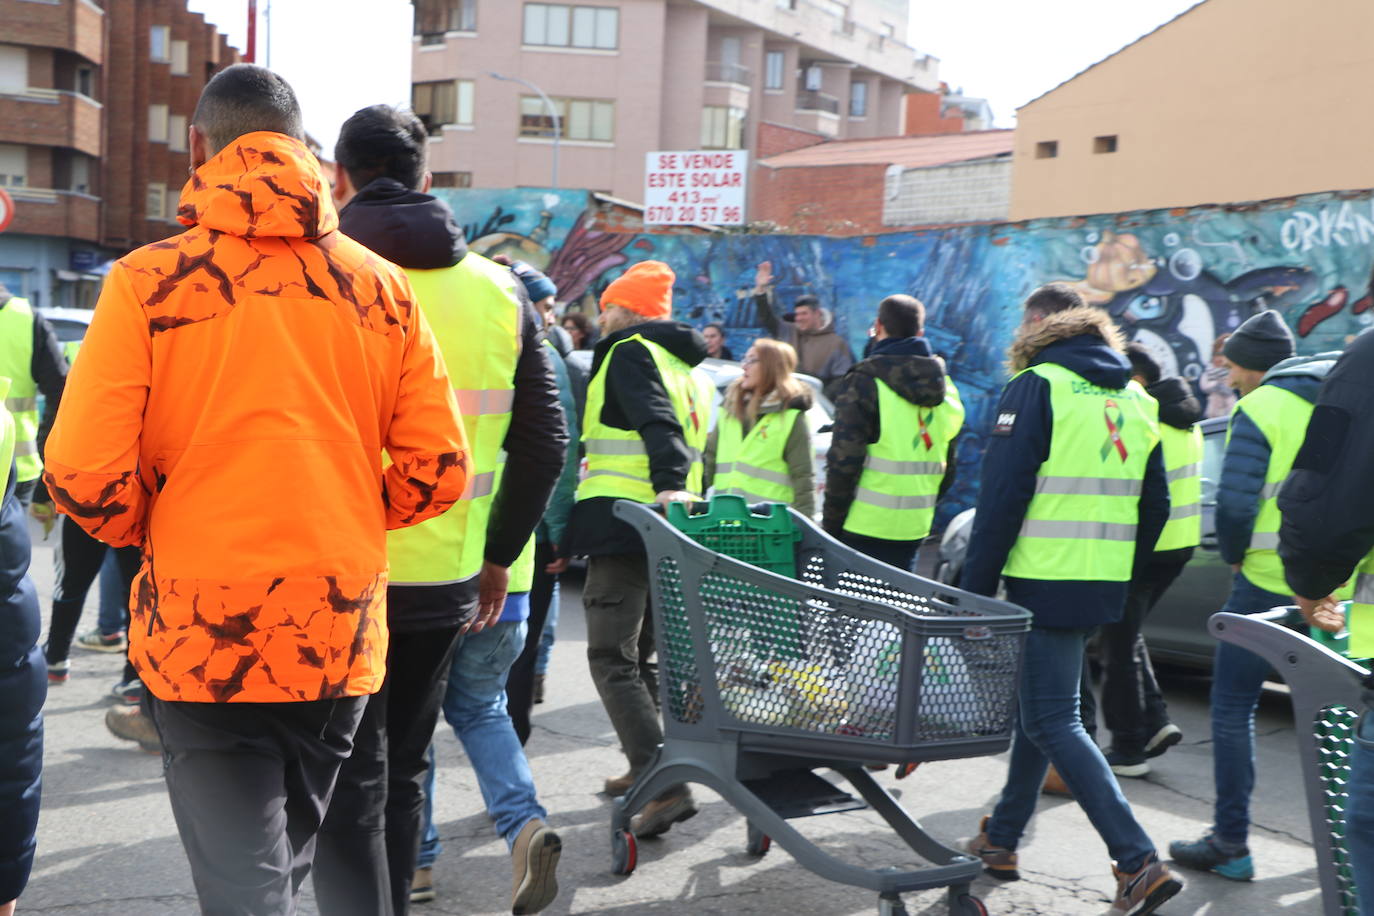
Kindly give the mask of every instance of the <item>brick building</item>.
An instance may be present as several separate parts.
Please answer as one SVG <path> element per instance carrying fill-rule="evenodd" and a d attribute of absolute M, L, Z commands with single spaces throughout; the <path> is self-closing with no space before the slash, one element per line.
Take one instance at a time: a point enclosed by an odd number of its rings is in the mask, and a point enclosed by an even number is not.
<path fill-rule="evenodd" d="M 220 68 L 238 60 L 238 54 L 200 14 L 189 13 L 183 0 L 0 0 L 0 184 L 15 202 L 15 218 L 0 238 L 0 282 L 40 306 L 93 306 L 101 264 L 140 245 L 177 233 L 176 200 L 188 174 L 187 125 L 204 83 Z"/>

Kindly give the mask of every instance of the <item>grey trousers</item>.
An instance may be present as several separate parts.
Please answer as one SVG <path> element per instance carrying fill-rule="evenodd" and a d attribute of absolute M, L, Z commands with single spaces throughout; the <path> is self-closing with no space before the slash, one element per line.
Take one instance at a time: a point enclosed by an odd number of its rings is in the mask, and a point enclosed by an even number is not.
<path fill-rule="evenodd" d="M 648 604 L 649 589 L 647 559 L 642 553 L 589 557 L 583 598 L 587 629 L 589 666 L 594 683 L 634 773 L 639 773 L 649 764 L 664 736 L 653 697 L 654 685 L 647 681 L 641 672 L 639 643 Z"/>

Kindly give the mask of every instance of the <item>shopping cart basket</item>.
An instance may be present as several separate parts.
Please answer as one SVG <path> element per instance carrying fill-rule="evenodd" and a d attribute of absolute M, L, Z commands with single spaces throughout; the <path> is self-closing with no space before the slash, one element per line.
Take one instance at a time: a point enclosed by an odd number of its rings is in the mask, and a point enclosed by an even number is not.
<path fill-rule="evenodd" d="M 1252 616 L 1221 612 L 1210 617 L 1209 626 L 1215 637 L 1255 653 L 1270 664 L 1289 687 L 1293 707 L 1305 790 L 1325 916 L 1355 916 L 1358 912 L 1357 898 L 1344 839 L 1349 753 L 1359 715 L 1363 710 L 1362 681 L 1370 672 L 1325 645 L 1282 624 L 1302 620 L 1295 608 L 1281 608 Z"/>
<path fill-rule="evenodd" d="M 776 504 L 748 508 L 740 497 L 723 496 L 702 507 L 669 506 L 668 518 L 655 508 L 621 500 L 614 511 L 642 535 L 648 556 L 665 736 L 658 755 L 614 807 L 611 826 L 614 871 L 627 875 L 635 868 L 636 848 L 629 826 L 632 815 L 675 783 L 696 782 L 711 787 L 747 818 L 746 849 L 761 856 L 774 839 L 801 864 L 824 878 L 878 892 L 880 914 L 905 914 L 899 894 L 947 886 L 951 914 L 981 914 L 987 911 L 968 891 L 982 863 L 933 839 L 865 769 L 865 764 L 914 762 L 996 754 L 1008 748 L 1014 723 L 1016 688 L 1030 614 L 1017 607 L 936 583 L 868 558 L 832 539 L 802 515 Z M 869 869 L 849 864 L 814 845 L 786 822 L 790 818 L 864 807 L 866 802 L 929 867 Z M 856 789 L 862 803 L 813 771 L 824 768 L 834 771 Z"/>

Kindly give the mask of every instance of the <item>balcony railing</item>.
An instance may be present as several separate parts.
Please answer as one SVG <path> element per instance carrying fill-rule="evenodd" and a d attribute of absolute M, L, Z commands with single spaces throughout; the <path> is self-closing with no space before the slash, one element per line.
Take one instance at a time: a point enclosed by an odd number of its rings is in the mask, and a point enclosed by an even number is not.
<path fill-rule="evenodd" d="M 750 68 L 736 63 L 710 61 L 706 63 L 705 78 L 707 82 L 722 82 L 733 83 L 748 86 L 750 82 Z"/>
<path fill-rule="evenodd" d="M 838 115 L 840 110 L 840 103 L 837 98 L 815 90 L 802 90 L 797 93 L 796 109 L 804 111 L 819 111 Z"/>

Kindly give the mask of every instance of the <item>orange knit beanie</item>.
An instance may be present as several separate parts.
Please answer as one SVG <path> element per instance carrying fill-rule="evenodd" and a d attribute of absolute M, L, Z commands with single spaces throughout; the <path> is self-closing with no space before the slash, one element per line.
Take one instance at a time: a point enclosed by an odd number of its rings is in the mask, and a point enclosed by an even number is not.
<path fill-rule="evenodd" d="M 600 303 L 603 310 L 613 305 L 620 306 L 652 320 L 668 318 L 671 314 L 673 284 L 676 276 L 671 268 L 663 262 L 651 260 L 637 263 L 610 284 L 601 296 Z"/>

